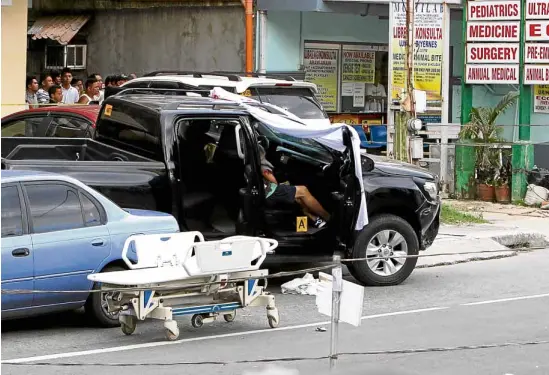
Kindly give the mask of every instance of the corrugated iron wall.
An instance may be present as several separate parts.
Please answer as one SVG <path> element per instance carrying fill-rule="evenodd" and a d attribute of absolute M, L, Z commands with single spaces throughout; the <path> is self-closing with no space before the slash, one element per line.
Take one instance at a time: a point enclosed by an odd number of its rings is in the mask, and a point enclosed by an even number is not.
<path fill-rule="evenodd" d="M 128 73 L 133 72 L 139 75 L 150 71 L 163 69 L 200 70 L 231 70 L 244 71 L 245 43 L 244 9 L 240 7 L 189 7 L 155 8 L 143 10 L 96 11 L 94 17 L 86 27 L 88 33 L 88 72 L 96 71 L 104 75 L 120 72 Z"/>

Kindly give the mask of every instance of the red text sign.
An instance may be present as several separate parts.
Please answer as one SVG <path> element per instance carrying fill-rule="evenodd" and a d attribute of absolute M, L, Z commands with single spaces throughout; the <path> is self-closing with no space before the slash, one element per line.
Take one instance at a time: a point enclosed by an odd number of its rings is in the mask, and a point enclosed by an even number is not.
<path fill-rule="evenodd" d="M 525 46 L 525 63 L 549 63 L 549 43 L 527 43 Z"/>
<path fill-rule="evenodd" d="M 467 43 L 467 63 L 509 63 L 519 63 L 519 43 Z"/>
<path fill-rule="evenodd" d="M 489 41 L 512 42 L 518 42 L 520 39 L 520 22 L 514 21 L 506 22 L 467 22 L 467 41 Z"/>
<path fill-rule="evenodd" d="M 527 0 L 526 8 L 525 9 L 526 15 L 526 19 L 549 19 L 549 1 L 545 0 Z"/>
<path fill-rule="evenodd" d="M 465 78 L 467 84 L 519 84 L 519 64 L 467 64 L 466 67 Z"/>
<path fill-rule="evenodd" d="M 549 21 L 526 21 L 526 41 L 549 41 Z"/>
<path fill-rule="evenodd" d="M 467 21 L 485 21 L 508 20 L 521 20 L 521 2 L 516 0 L 502 1 L 495 0 L 497 1 L 469 1 L 467 7 Z"/>
<path fill-rule="evenodd" d="M 542 85 L 549 84 L 549 65 L 524 65 L 524 84 L 529 85 L 537 84 Z"/>

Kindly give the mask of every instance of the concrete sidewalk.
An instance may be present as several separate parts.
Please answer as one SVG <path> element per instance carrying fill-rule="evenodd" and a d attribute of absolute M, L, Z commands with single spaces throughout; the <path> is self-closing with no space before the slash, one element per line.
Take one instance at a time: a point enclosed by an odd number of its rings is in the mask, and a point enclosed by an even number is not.
<path fill-rule="evenodd" d="M 482 217 L 490 224 L 441 225 L 438 236 L 433 245 L 422 254 L 449 254 L 441 256 L 425 257 L 418 260 L 418 268 L 453 264 L 472 261 L 494 259 L 513 256 L 526 251 L 530 248 L 549 247 L 549 218 L 542 213 L 529 214 L 532 210 L 514 206 L 506 206 L 506 212 L 482 211 Z M 471 215 L 481 211 L 467 211 L 461 207 L 455 207 Z M 459 255 L 450 255 L 457 252 L 473 252 L 473 254 Z M 499 251 L 492 253 L 478 253 L 482 251 Z"/>

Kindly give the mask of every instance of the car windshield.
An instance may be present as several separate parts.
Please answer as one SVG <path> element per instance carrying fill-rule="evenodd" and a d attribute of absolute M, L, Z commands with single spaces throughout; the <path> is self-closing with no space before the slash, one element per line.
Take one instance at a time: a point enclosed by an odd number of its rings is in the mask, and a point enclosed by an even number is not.
<path fill-rule="evenodd" d="M 312 139 L 302 138 L 295 137 L 290 135 L 279 132 L 269 127 L 262 123 L 257 122 L 256 128 L 259 133 L 268 137 L 268 138 L 275 137 L 282 141 L 282 144 L 286 146 L 297 146 L 301 149 L 306 149 L 310 152 L 310 156 L 318 157 L 321 161 L 330 162 L 332 157 L 327 147 Z"/>
<path fill-rule="evenodd" d="M 303 119 L 324 119 L 328 118 L 326 113 L 322 109 L 320 105 L 314 97 L 312 92 L 308 88 L 272 87 L 257 87 L 252 89 L 252 98 L 265 103 L 269 103 L 280 107 L 290 112 Z"/>

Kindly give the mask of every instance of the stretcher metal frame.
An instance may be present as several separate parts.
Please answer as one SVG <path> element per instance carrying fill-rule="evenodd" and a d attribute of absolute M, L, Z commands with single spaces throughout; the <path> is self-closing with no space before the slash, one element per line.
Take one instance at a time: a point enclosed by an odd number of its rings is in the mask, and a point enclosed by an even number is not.
<path fill-rule="evenodd" d="M 197 271 L 191 275 L 167 282 L 140 283 L 136 285 L 123 284 L 125 288 L 130 290 L 113 290 L 122 285 L 121 283 L 112 284 L 101 282 L 101 290 L 105 290 L 105 298 L 109 314 L 118 314 L 122 332 L 127 335 L 134 333 L 138 322 L 147 319 L 164 320 L 165 337 L 171 341 L 178 339 L 180 333 L 177 321 L 173 319 L 178 316 L 191 315 L 191 323 L 193 327 L 200 328 L 206 323 L 213 323 L 221 314 L 226 322 L 234 321 L 238 308 L 266 306 L 268 324 L 272 328 L 278 327 L 280 319 L 274 296 L 266 291 L 268 270 L 258 269 L 260 264 L 256 264 L 252 269 L 219 273 L 201 274 Z M 262 252 L 259 263 L 265 259 L 265 255 L 271 252 L 277 245 L 276 240 L 242 236 L 234 236 L 221 241 L 202 242 L 206 244 L 217 242 L 230 243 L 253 240 L 257 241 Z M 115 272 L 119 274 L 134 272 L 136 268 L 148 270 L 161 268 L 174 271 L 174 261 L 167 265 L 159 263 L 154 267 L 138 267 L 128 260 L 129 243 L 140 236 L 152 236 L 150 235 L 131 236 L 126 242 L 123 252 L 123 258 L 134 270 Z M 114 272 L 108 275 L 100 274 L 90 275 L 90 279 L 99 281 L 107 276 L 114 277 Z M 174 259 L 173 254 L 168 253 L 162 255 Z M 178 265 L 184 274 L 184 265 Z M 203 237 L 199 233 L 198 238 L 203 241 Z M 131 290 L 133 287 L 140 290 Z"/>

